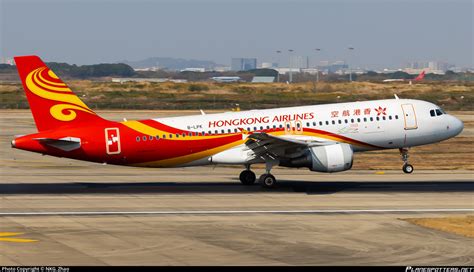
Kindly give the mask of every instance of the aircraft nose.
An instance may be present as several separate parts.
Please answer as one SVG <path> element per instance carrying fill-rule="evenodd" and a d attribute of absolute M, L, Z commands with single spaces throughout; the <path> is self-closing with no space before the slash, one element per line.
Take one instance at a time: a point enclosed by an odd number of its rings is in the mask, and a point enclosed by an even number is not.
<path fill-rule="evenodd" d="M 452 117 L 451 126 L 453 134 L 453 136 L 455 136 L 459 134 L 463 131 L 464 126 L 463 122 L 459 119 L 455 117 Z"/>

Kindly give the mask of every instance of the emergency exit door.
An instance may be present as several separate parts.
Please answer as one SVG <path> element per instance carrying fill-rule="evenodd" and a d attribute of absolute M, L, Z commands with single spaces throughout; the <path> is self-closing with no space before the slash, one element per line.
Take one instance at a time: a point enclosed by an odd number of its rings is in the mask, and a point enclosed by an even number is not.
<path fill-rule="evenodd" d="M 116 154 L 120 154 L 121 150 L 120 139 L 119 129 L 117 128 L 107 128 L 106 127 L 105 132 L 106 153 L 110 155 Z"/>

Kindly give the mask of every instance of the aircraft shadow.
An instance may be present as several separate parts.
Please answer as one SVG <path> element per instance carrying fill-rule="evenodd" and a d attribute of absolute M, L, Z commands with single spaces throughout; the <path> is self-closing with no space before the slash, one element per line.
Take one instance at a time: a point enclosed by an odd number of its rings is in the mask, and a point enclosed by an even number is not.
<path fill-rule="evenodd" d="M 222 182 L 176 182 L 124 183 L 96 183 L 92 182 L 62 183 L 32 183 L 0 184 L 0 195 L 19 194 L 166 194 L 205 193 L 270 193 L 305 193 L 310 195 L 315 194 L 330 194 L 342 192 L 384 193 L 397 192 L 427 193 L 434 192 L 474 192 L 474 181 L 451 182 L 447 181 L 427 181 L 405 182 L 401 181 L 379 182 L 350 182 L 344 181 L 324 182 L 294 181 L 280 180 L 277 187 L 271 190 L 262 188 L 258 183 L 252 186 L 247 186 L 241 185 L 236 179 L 236 183 Z"/>

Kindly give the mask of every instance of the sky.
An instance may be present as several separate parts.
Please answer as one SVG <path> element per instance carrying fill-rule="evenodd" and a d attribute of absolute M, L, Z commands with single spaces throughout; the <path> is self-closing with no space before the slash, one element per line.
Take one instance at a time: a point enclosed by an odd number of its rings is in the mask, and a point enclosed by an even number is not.
<path fill-rule="evenodd" d="M 288 49 L 294 49 L 294 55 L 310 56 L 312 62 L 323 60 L 344 60 L 355 66 L 366 68 L 396 68 L 410 61 L 446 61 L 462 67 L 474 67 L 473 52 L 474 41 L 473 26 L 474 0 L 455 0 L 451 1 L 427 0 L 398 1 L 390 0 L 326 0 L 322 1 L 282 0 L 194 0 L 148 0 L 96 0 L 0 0 L 0 57 L 7 58 L 17 55 L 37 54 L 47 61 L 69 62 L 81 65 L 143 59 L 150 57 L 171 57 L 214 61 L 229 66 L 232 57 L 256 57 L 259 62 L 279 62 L 284 66 L 288 61 Z"/>

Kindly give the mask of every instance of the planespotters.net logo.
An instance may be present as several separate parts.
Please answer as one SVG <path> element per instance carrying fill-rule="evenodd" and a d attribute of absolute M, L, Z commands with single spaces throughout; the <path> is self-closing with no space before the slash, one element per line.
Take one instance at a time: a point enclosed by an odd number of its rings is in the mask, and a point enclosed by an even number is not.
<path fill-rule="evenodd" d="M 472 267 L 415 267 L 407 266 L 405 270 L 405 272 L 474 272 L 474 268 Z"/>

